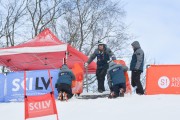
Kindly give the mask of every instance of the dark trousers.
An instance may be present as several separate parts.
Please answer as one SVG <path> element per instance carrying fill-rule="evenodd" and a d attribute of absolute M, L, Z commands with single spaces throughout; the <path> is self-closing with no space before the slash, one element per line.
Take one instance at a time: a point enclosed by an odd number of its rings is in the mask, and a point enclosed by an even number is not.
<path fill-rule="evenodd" d="M 104 68 L 100 69 L 97 69 L 96 72 L 96 76 L 98 83 L 98 90 L 106 91 L 105 90 L 104 84 L 106 73 L 107 75 L 107 68 L 102 69 Z"/>
<path fill-rule="evenodd" d="M 72 92 L 71 85 L 69 85 L 64 83 L 60 83 L 57 87 L 57 89 L 58 93 L 63 92 L 67 93 L 68 99 L 69 99 L 73 96 Z"/>
<path fill-rule="evenodd" d="M 119 94 L 121 87 L 124 91 L 125 94 L 126 90 L 126 84 L 125 83 L 122 83 L 114 85 L 112 87 L 112 92 L 114 92 L 116 98 L 117 96 L 118 98 Z"/>
<path fill-rule="evenodd" d="M 140 80 L 140 76 L 142 72 L 140 71 L 132 71 L 131 79 L 131 83 L 132 87 L 133 87 L 137 86 L 136 91 L 137 94 L 144 94 L 144 91 Z"/>

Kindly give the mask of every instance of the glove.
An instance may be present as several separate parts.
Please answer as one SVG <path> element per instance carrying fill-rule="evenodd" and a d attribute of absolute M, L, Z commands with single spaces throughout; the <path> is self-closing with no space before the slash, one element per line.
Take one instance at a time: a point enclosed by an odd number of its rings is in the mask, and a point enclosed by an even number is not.
<path fill-rule="evenodd" d="M 87 67 L 88 65 L 87 61 L 84 65 L 84 67 Z"/>
<path fill-rule="evenodd" d="M 144 72 L 138 69 L 137 69 L 132 70 L 136 73 L 141 73 Z"/>
<path fill-rule="evenodd" d="M 136 68 L 132 71 L 137 72 L 138 72 L 138 68 L 137 70 Z"/>

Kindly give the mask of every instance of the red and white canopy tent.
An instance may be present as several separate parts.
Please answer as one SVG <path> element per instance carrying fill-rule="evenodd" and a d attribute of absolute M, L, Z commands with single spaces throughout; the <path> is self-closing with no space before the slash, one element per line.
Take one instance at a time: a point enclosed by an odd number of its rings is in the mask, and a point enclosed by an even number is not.
<path fill-rule="evenodd" d="M 87 61 L 88 57 L 71 46 L 60 41 L 49 29 L 46 29 L 43 31 L 33 39 L 25 43 L 12 47 L 4 48 L 0 49 L 0 65 L 8 67 L 10 70 L 15 71 L 31 70 L 52 69 L 56 69 L 61 67 L 63 63 L 63 60 L 66 56 L 65 52 L 69 52 L 67 59 L 67 64 L 71 69 L 75 63 L 80 63 L 83 67 L 83 64 Z M 95 62 L 92 62 L 88 67 L 88 72 L 93 73 L 95 73 L 96 67 L 96 66 Z"/>

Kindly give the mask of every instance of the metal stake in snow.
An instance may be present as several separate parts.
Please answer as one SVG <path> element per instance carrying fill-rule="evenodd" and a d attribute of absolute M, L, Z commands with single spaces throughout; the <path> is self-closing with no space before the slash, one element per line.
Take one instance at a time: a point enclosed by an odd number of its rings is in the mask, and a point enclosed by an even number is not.
<path fill-rule="evenodd" d="M 86 75 L 86 89 L 88 93 L 88 66 L 85 67 Z"/>

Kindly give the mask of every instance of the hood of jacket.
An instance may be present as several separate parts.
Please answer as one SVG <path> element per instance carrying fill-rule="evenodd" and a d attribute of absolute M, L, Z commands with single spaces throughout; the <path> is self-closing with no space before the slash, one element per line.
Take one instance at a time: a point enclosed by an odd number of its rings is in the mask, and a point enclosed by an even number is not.
<path fill-rule="evenodd" d="M 135 48 L 133 49 L 137 49 L 141 48 L 139 42 L 138 41 L 134 41 L 131 45 Z"/>

